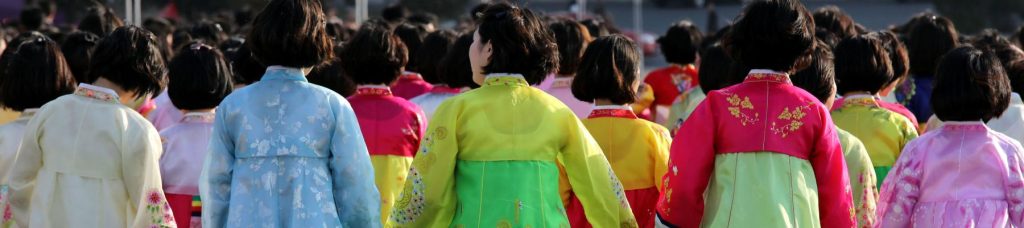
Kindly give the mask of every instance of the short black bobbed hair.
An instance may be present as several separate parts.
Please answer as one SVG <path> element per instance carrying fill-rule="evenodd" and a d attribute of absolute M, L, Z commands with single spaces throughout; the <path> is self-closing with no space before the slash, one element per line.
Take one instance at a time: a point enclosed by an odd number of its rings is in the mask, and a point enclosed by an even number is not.
<path fill-rule="evenodd" d="M 1013 92 L 1020 94 L 1024 94 L 1024 60 L 1019 60 L 1009 64 L 1005 70 L 1009 79 L 1010 84 Z"/>
<path fill-rule="evenodd" d="M 443 58 L 447 55 L 458 35 L 454 31 L 448 30 L 439 30 L 429 34 L 425 39 L 421 48 L 412 58 L 419 62 L 413 70 L 421 74 L 425 82 L 433 84 L 444 84 L 441 78 L 441 74 L 440 70 Z"/>
<path fill-rule="evenodd" d="M 166 83 L 166 65 L 154 35 L 144 29 L 133 25 L 119 28 L 101 40 L 93 52 L 93 57 L 90 62 L 90 66 L 85 82 L 92 83 L 102 77 L 120 86 L 126 91 L 135 92 L 140 96 L 159 93 Z"/>
<path fill-rule="evenodd" d="M 748 5 L 722 41 L 723 46 L 732 57 L 742 65 L 755 69 L 767 69 L 786 72 L 792 72 L 801 69 L 807 65 L 815 44 L 815 25 L 812 17 L 803 4 L 796 0 L 768 0 L 755 2 Z"/>
<path fill-rule="evenodd" d="M 833 53 L 824 42 L 819 40 L 814 52 L 809 66 L 790 77 L 794 85 L 803 89 L 811 94 L 823 103 L 827 102 L 830 98 L 834 97 L 833 90 L 836 89 L 836 82 L 833 61 Z"/>
<path fill-rule="evenodd" d="M 874 32 L 867 34 L 870 36 L 879 39 L 882 43 L 889 56 L 889 58 L 893 72 L 893 77 L 885 85 L 890 85 L 906 78 L 909 74 L 909 55 L 906 47 L 896 34 L 888 31 L 882 31 L 880 32 Z"/>
<path fill-rule="evenodd" d="M 446 84 L 450 87 L 455 88 L 466 87 L 475 88 L 480 87 L 473 80 L 473 73 L 468 53 L 473 42 L 473 32 L 468 32 L 459 36 L 452 45 L 439 64 L 439 78 L 442 83 Z"/>
<path fill-rule="evenodd" d="M 75 80 L 57 43 L 44 35 L 37 32 L 32 32 L 21 35 L 26 37 L 24 41 L 8 47 L 15 50 L 5 57 L 9 59 L 4 61 L 7 65 L 4 73 L 0 75 L 0 106 L 19 112 L 28 109 L 41 107 L 46 103 L 63 95 L 69 94 L 75 90 Z"/>
<path fill-rule="evenodd" d="M 594 38 L 610 35 L 611 33 L 610 29 L 608 24 L 599 19 L 593 18 L 585 19 L 579 22 L 586 27 L 591 37 Z"/>
<path fill-rule="evenodd" d="M 233 72 L 233 83 L 240 84 L 249 85 L 261 80 L 262 77 L 265 73 L 267 66 L 257 61 L 253 55 L 248 45 L 242 45 L 238 50 L 231 54 L 228 58 L 232 67 L 231 68 Z"/>
<path fill-rule="evenodd" d="M 427 29 L 424 24 L 403 23 L 394 28 L 394 34 L 405 44 L 408 55 L 408 61 L 406 65 L 407 69 L 416 69 L 419 63 L 412 57 L 416 56 L 423 43 L 425 38 L 428 34 Z"/>
<path fill-rule="evenodd" d="M 928 77 L 933 76 L 936 72 L 936 67 L 943 55 L 959 45 L 959 36 L 952 22 L 948 19 L 944 17 L 932 15 L 924 15 L 912 22 L 910 30 L 907 35 L 907 44 L 910 60 L 910 73 L 916 77 Z"/>
<path fill-rule="evenodd" d="M 484 68 L 484 73 L 514 73 L 523 75 L 527 82 L 532 85 L 538 84 L 544 80 L 548 74 L 557 69 L 559 60 L 557 45 L 554 39 L 541 19 L 534 14 L 531 10 L 512 5 L 508 3 L 493 3 L 483 11 L 480 20 L 480 24 L 476 31 L 479 36 L 481 43 L 491 43 L 492 51 L 489 62 Z"/>
<path fill-rule="evenodd" d="M 880 39 L 867 35 L 859 35 L 842 40 L 834 49 L 835 59 L 835 73 L 838 83 L 838 93 L 843 94 L 850 92 L 861 91 L 873 94 L 877 93 L 884 87 L 889 84 L 894 75 L 889 55 Z"/>
<path fill-rule="evenodd" d="M 857 31 L 854 20 L 848 14 L 838 7 L 834 5 L 830 5 L 818 9 L 812 14 L 817 28 L 823 29 L 827 32 L 836 36 L 840 39 L 847 38 L 857 35 Z"/>
<path fill-rule="evenodd" d="M 666 34 L 657 39 L 661 51 L 666 60 L 670 63 L 681 64 L 691 64 L 695 62 L 704 36 L 696 25 L 689 21 L 684 21 L 675 22 L 668 30 Z"/>
<path fill-rule="evenodd" d="M 701 56 L 702 60 L 699 67 L 698 76 L 698 82 L 703 92 L 706 94 L 712 91 L 721 89 L 741 82 L 750 70 L 730 58 L 723 47 L 718 42 L 708 47 Z"/>
<path fill-rule="evenodd" d="M 576 74 L 578 68 L 583 54 L 588 44 L 592 39 L 586 27 L 579 23 L 571 20 L 559 20 L 550 24 L 549 28 L 556 40 L 559 56 L 559 68 L 556 74 L 572 76 Z"/>
<path fill-rule="evenodd" d="M 937 69 L 935 84 L 931 99 L 931 104 L 936 116 L 943 121 L 986 121 L 1002 115 L 1010 101 L 1010 83 L 1003 68 L 993 53 L 967 45 L 953 49 L 942 58 Z"/>
<path fill-rule="evenodd" d="M 329 89 L 345 97 L 351 96 L 355 94 L 357 87 L 351 78 L 345 75 L 341 58 L 339 57 L 329 61 L 325 64 L 320 65 L 314 68 L 307 76 L 309 82 Z"/>
<path fill-rule="evenodd" d="M 87 82 L 87 73 L 90 66 L 90 61 L 92 58 L 92 52 L 98 44 L 100 40 L 100 37 L 89 32 L 82 31 L 78 31 L 67 36 L 61 48 L 72 73 L 76 79 L 76 81 L 83 82 Z"/>
<path fill-rule="evenodd" d="M 394 33 L 390 25 L 384 21 L 376 20 L 371 20 L 364 23 L 354 37 L 347 43 L 342 51 L 342 61 L 346 74 L 352 78 L 356 84 L 380 84 L 389 85 L 400 76 L 408 60 L 408 52 L 406 47 Z"/>
<path fill-rule="evenodd" d="M 232 73 L 229 65 L 222 53 L 215 47 L 196 41 L 186 45 L 169 63 L 168 96 L 176 108 L 183 110 L 198 110 L 215 108 L 233 90 Z"/>
<path fill-rule="evenodd" d="M 591 43 L 581 58 L 579 71 L 573 80 L 571 91 L 578 100 L 592 102 L 596 99 L 607 99 L 614 104 L 626 104 L 634 102 L 636 97 L 636 92 L 633 86 L 638 79 L 639 67 L 639 55 L 636 43 L 622 35 L 609 35 L 598 39 Z"/>
<path fill-rule="evenodd" d="M 326 19 L 319 0 L 272 0 L 254 20 L 252 24 L 252 29 L 247 37 L 247 43 L 256 59 L 266 66 L 280 65 L 287 67 L 303 68 L 316 66 L 332 58 L 334 44 L 326 32 Z"/>

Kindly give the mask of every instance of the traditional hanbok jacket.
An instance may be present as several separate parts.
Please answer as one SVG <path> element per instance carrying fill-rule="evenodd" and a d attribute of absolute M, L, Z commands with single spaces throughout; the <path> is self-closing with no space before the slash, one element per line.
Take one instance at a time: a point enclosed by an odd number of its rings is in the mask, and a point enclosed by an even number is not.
<path fill-rule="evenodd" d="M 573 95 L 571 87 L 574 77 L 559 77 L 551 74 L 548 78 L 539 85 L 537 87 L 558 99 L 569 107 L 578 118 L 583 119 L 588 115 L 593 105 L 590 102 L 580 101 Z"/>
<path fill-rule="evenodd" d="M 843 152 L 847 166 L 847 171 L 850 182 L 858 227 L 872 227 L 875 223 L 876 204 L 878 195 L 877 179 L 868 153 L 863 143 L 857 138 L 847 131 L 837 128 L 837 133 Z"/>
<path fill-rule="evenodd" d="M 1018 93 L 1012 93 L 1010 104 L 1001 116 L 991 119 L 985 124 L 992 130 L 1002 133 L 1019 142 L 1024 142 L 1024 103 Z M 929 118 L 925 131 L 929 131 L 933 129 L 938 129 L 942 126 L 942 122 L 934 115 Z"/>
<path fill-rule="evenodd" d="M 657 124 L 638 118 L 628 106 L 595 106 L 587 119 L 582 121 L 584 125 L 599 144 L 617 176 L 622 183 L 623 188 L 639 227 L 646 228 L 652 228 L 655 224 L 655 208 L 661 187 L 661 178 L 667 171 L 668 151 L 672 140 L 667 129 Z M 590 227 L 577 199 L 572 199 L 568 210 L 572 227 Z"/>
<path fill-rule="evenodd" d="M 119 97 L 113 90 L 81 83 L 74 94 L 63 96 L 44 105 L 27 124 L 15 164 L 9 180 L 14 221 L 21 227 L 174 227 L 174 221 L 165 199 L 158 164 L 162 151 L 158 133 L 147 120 L 134 110 L 119 103 Z"/>
<path fill-rule="evenodd" d="M 174 106 L 169 97 L 167 90 L 165 89 L 163 93 L 153 99 L 156 107 L 147 117 L 147 118 L 159 132 L 179 123 L 183 117 L 183 112 Z"/>
<path fill-rule="evenodd" d="M 165 193 L 180 227 L 186 227 L 192 222 L 193 206 L 193 198 L 199 195 L 198 185 L 201 172 L 203 168 L 203 161 L 207 156 L 215 114 L 214 112 L 192 112 L 185 114 L 177 123 L 159 132 L 163 143 L 164 152 L 160 159 L 160 169 Z"/>
<path fill-rule="evenodd" d="M 405 99 L 411 99 L 431 91 L 433 85 L 425 81 L 420 74 L 413 72 L 409 72 L 407 71 L 402 74 L 396 82 L 392 85 L 390 87 L 395 96 Z"/>
<path fill-rule="evenodd" d="M 6 225 L 11 225 L 12 213 L 9 202 L 10 198 L 9 189 L 7 185 L 9 182 L 7 178 L 13 169 L 18 152 L 25 130 L 26 125 L 38 109 L 27 109 L 22 112 L 19 117 L 10 122 L 3 124 L 0 128 L 0 227 L 6 227 Z"/>
<path fill-rule="evenodd" d="M 670 124 L 668 116 L 670 107 L 675 100 L 681 93 L 685 93 L 698 86 L 698 72 L 696 66 L 693 64 L 684 65 L 672 64 L 669 66 L 657 69 L 651 72 L 645 77 L 643 82 L 651 85 L 655 98 L 654 104 L 651 108 L 652 121 L 666 126 Z"/>
<path fill-rule="evenodd" d="M 449 98 L 459 94 L 462 90 L 458 88 L 453 88 L 443 85 L 434 85 L 430 92 L 408 100 L 421 108 L 424 113 L 425 118 L 428 122 L 437 108 L 441 103 Z"/>
<path fill-rule="evenodd" d="M 915 116 L 916 119 L 920 120 L 924 120 L 930 117 L 933 113 L 930 101 L 933 88 L 934 77 L 930 76 L 916 76 L 916 75 L 909 78 L 899 89 L 896 94 L 897 100 L 907 107 Z"/>
<path fill-rule="evenodd" d="M 907 143 L 918 136 L 915 126 L 910 120 L 903 116 L 880 106 L 877 99 L 868 95 L 847 96 L 842 105 L 831 112 L 835 125 L 851 133 L 864 143 L 874 166 L 878 183 L 880 187 L 884 179 Z"/>
<path fill-rule="evenodd" d="M 399 97 L 393 96 L 389 88 L 385 86 L 372 86 L 364 85 L 357 88 L 356 94 L 348 98 L 358 119 L 361 131 L 369 151 L 375 174 L 375 182 L 381 196 L 381 218 L 385 220 L 391 211 L 391 207 L 401 192 L 414 157 L 426 128 L 422 111 L 413 103 Z"/>
<path fill-rule="evenodd" d="M 571 111 L 555 98 L 538 89 L 531 87 L 521 75 L 490 74 L 482 87 L 451 98 L 438 108 L 411 168 L 405 187 L 390 216 L 389 226 L 405 227 L 569 227 L 560 193 L 558 160 L 564 165 L 568 181 L 581 201 L 590 223 L 598 227 L 635 227 L 636 223 L 630 210 L 623 188 L 597 143 Z"/>
<path fill-rule="evenodd" d="M 232 93 L 218 107 L 208 153 L 200 179 L 199 187 L 203 203 L 203 227 L 379 227 L 379 195 L 373 181 L 373 170 L 356 117 L 347 101 L 336 93 L 326 88 L 308 83 L 301 69 L 270 66 L 260 81 Z"/>
<path fill-rule="evenodd" d="M 711 92 L 682 126 L 672 145 L 668 172 L 663 179 L 664 193 L 659 201 L 658 212 L 662 221 L 680 227 L 851 227 L 855 225 L 854 210 L 847 170 L 841 146 L 827 109 L 814 97 L 791 83 L 787 74 L 766 70 L 752 70 L 742 84 Z"/>
<path fill-rule="evenodd" d="M 898 103 L 894 103 L 886 101 L 882 98 L 878 97 L 874 97 L 878 106 L 890 111 L 897 113 L 905 117 L 910 120 L 914 127 L 919 133 L 923 132 L 920 124 L 917 119 L 911 111 L 902 105 Z M 846 98 L 837 99 L 833 105 L 832 110 L 834 110 L 844 106 Z"/>
<path fill-rule="evenodd" d="M 945 126 L 928 132 L 907 145 L 882 188 L 878 208 L 879 227 L 1024 227 L 1024 159 L 1024 150 L 1019 142 L 988 128 L 981 121 L 969 122 L 947 122 Z"/>
<path fill-rule="evenodd" d="M 695 87 L 689 91 L 679 96 L 679 97 L 672 105 L 669 115 L 669 125 L 664 126 L 674 132 L 678 129 L 678 128 L 690 115 L 696 108 L 706 97 L 704 92 L 701 87 Z"/>

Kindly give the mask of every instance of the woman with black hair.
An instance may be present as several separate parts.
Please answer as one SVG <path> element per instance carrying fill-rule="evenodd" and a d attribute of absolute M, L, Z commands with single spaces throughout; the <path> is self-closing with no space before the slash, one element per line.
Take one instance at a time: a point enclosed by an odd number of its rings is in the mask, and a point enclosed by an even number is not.
<path fill-rule="evenodd" d="M 404 227 L 568 227 L 568 223 L 563 202 L 560 179 L 566 180 L 566 184 L 581 202 L 589 222 L 597 227 L 636 227 L 637 223 L 633 217 L 622 186 L 598 145 L 570 109 L 553 97 L 529 85 L 538 83 L 557 67 L 556 43 L 540 20 L 532 11 L 505 3 L 497 3 L 485 9 L 469 51 L 474 81 L 482 87 L 448 99 L 437 109 L 407 177 L 406 185 L 390 216 L 388 226 Z M 564 176 L 559 171 L 564 166 Z"/>

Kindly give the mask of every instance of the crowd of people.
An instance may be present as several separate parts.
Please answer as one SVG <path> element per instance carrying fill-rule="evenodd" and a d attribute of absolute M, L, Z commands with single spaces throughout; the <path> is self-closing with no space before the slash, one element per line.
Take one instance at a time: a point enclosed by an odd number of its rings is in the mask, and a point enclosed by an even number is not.
<path fill-rule="evenodd" d="M 597 19 L 583 21 L 544 15 L 508 2 L 483 3 L 470 12 L 471 23 L 458 29 L 443 29 L 430 16 L 412 16 L 402 7 L 388 8 L 383 18 L 367 20 L 353 30 L 324 13 L 320 0 L 272 0 L 256 16 L 190 23 L 151 17 L 139 25 L 126 25 L 106 6 L 96 5 L 72 31 L 54 27 L 47 7 L 25 9 L 17 33 L 0 33 L 0 104 L 6 111 L 0 135 L 0 227 L 754 227 L 1024 227 L 1024 101 L 1024 35 L 1007 37 L 991 29 L 976 35 L 960 35 L 950 20 L 927 12 L 915 16 L 907 23 L 871 32 L 835 6 L 809 11 L 798 0 L 770 0 L 750 2 L 732 25 L 705 33 L 687 20 L 675 23 L 656 41 L 669 65 L 642 75 L 638 43 Z"/>

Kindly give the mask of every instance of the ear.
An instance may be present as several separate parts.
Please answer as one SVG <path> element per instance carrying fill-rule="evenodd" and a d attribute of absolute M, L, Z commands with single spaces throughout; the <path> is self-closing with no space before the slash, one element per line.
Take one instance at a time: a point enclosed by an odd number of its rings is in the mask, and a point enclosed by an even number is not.
<path fill-rule="evenodd" d="M 487 42 L 482 46 L 483 52 L 486 56 L 491 56 L 492 52 L 493 54 L 492 44 L 491 42 Z"/>

